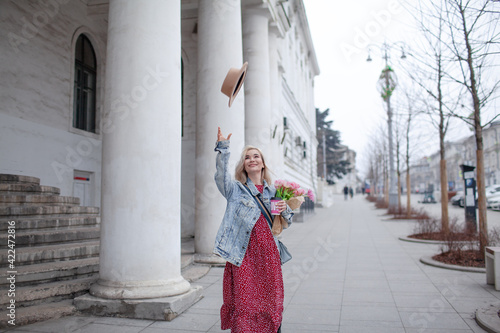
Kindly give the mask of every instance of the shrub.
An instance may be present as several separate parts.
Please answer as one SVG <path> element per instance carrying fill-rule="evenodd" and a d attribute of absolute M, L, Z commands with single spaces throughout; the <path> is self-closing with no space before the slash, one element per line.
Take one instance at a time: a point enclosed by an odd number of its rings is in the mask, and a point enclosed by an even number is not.
<path fill-rule="evenodd" d="M 377 197 L 376 197 L 372 195 L 368 195 L 366 198 L 366 200 L 368 200 L 370 202 L 375 202 L 377 201 Z"/>
<path fill-rule="evenodd" d="M 449 227 L 449 233 L 445 235 L 445 243 L 439 247 L 442 253 L 449 252 L 454 252 L 457 259 L 461 259 L 463 251 L 479 251 L 479 241 L 478 236 L 476 232 L 467 228 L 465 224 L 459 225 L 456 218 L 451 220 Z"/>
<path fill-rule="evenodd" d="M 384 198 L 377 198 L 377 199 L 375 203 L 376 208 L 381 209 L 386 209 L 388 208 L 388 204 L 385 200 Z"/>
<path fill-rule="evenodd" d="M 428 217 L 426 213 L 425 212 L 425 216 L 422 214 L 423 217 L 417 219 L 417 222 L 412 233 L 417 235 L 437 233 L 441 231 L 441 225 L 439 220 L 432 218 Z"/>
<path fill-rule="evenodd" d="M 395 219 L 415 219 L 419 220 L 424 219 L 428 219 L 430 218 L 427 213 L 423 208 L 416 210 L 413 208 L 411 208 L 411 213 L 409 217 L 408 218 L 406 206 L 405 208 L 404 206 L 400 209 L 402 210 L 396 209 L 389 210 L 389 214 L 393 214 Z"/>

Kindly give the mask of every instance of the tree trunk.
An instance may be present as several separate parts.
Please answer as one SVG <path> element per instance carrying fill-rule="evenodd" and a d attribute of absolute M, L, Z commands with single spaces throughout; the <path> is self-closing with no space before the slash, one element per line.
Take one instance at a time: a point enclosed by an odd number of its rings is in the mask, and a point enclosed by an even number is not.
<path fill-rule="evenodd" d="M 440 175 L 441 195 L 441 205 L 442 217 L 441 215 L 442 223 L 442 230 L 445 234 L 449 234 L 449 225 L 448 202 L 448 186 L 447 175 L 446 160 L 442 159 L 440 161 L 440 171 L 441 177 Z"/>
<path fill-rule="evenodd" d="M 412 116 L 412 110 L 410 105 L 406 130 L 406 164 L 407 168 L 406 173 L 406 177 L 407 199 L 407 218 L 410 219 L 411 217 L 411 188 L 410 165 L 410 134 L 409 136 L 410 131 L 410 127 Z"/>
<path fill-rule="evenodd" d="M 487 213 L 487 209 L 485 191 L 485 184 L 484 165 L 483 150 L 477 150 L 476 153 L 477 164 L 476 169 L 477 176 L 478 200 L 479 224 L 479 229 L 480 251 L 483 257 L 485 254 L 485 247 L 488 246 L 488 240 Z"/>
<path fill-rule="evenodd" d="M 439 127 L 440 151 L 440 176 L 441 198 L 441 231 L 448 235 L 449 231 L 449 222 L 448 209 L 447 190 L 448 186 L 447 182 L 447 178 L 445 154 L 445 138 L 447 127 L 445 124 L 445 116 L 443 110 L 443 98 L 441 86 L 442 76 L 442 68 L 441 53 L 438 56 L 438 81 L 437 86 L 438 92 L 439 114 L 440 118 Z M 443 199 L 445 194 L 447 199 Z"/>
<path fill-rule="evenodd" d="M 389 205 L 389 179 L 387 176 L 385 179 L 384 192 L 384 196 L 386 204 Z"/>
<path fill-rule="evenodd" d="M 466 24 L 465 9 L 460 5 L 460 12 L 462 19 L 462 26 L 464 35 L 464 39 L 467 50 L 467 63 L 469 68 L 470 82 L 470 89 L 474 110 L 474 126 L 476 142 L 476 171 L 478 195 L 479 227 L 480 253 L 484 259 L 485 249 L 488 243 L 487 212 L 485 190 L 484 159 L 483 158 L 483 141 L 480 108 L 480 99 L 478 95 L 478 89 L 475 74 L 475 69 L 472 58 L 473 52 L 469 39 L 469 34 L 470 32 Z"/>
<path fill-rule="evenodd" d="M 401 214 L 402 209 L 401 204 L 401 177 L 399 172 L 398 171 L 397 177 L 398 195 L 398 214 Z"/>
<path fill-rule="evenodd" d="M 411 183 L 409 167 L 407 169 L 407 177 L 406 181 L 407 193 L 407 218 L 409 219 L 411 216 Z"/>

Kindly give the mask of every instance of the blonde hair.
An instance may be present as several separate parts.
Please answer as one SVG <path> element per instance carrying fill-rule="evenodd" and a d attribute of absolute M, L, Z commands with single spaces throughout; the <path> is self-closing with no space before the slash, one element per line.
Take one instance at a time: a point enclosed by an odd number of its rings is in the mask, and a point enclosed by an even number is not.
<path fill-rule="evenodd" d="M 249 150 L 257 150 L 261 157 L 264 167 L 261 173 L 261 181 L 265 180 L 269 185 L 273 184 L 272 183 L 270 173 L 270 171 L 267 166 L 262 152 L 260 149 L 253 146 L 247 145 L 243 150 L 239 161 L 235 169 L 235 179 L 239 181 L 244 184 L 247 182 L 248 175 L 245 169 L 244 164 L 246 155 Z"/>

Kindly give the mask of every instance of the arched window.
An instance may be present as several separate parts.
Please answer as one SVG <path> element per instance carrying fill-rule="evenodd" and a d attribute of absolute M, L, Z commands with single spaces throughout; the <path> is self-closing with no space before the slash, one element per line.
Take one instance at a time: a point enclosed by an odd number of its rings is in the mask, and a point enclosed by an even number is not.
<path fill-rule="evenodd" d="M 74 91 L 73 116 L 73 127 L 90 132 L 96 132 L 96 71 L 97 69 L 95 53 L 93 48 L 89 40 L 85 35 L 81 34 L 78 38 L 76 45 L 75 56 Z"/>

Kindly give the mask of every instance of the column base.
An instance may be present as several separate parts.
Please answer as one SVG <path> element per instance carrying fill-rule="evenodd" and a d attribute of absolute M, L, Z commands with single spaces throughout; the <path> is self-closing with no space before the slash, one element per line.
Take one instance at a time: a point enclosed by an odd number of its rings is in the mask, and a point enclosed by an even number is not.
<path fill-rule="evenodd" d="M 97 316 L 121 317 L 123 318 L 156 320 L 171 321 L 194 304 L 203 298 L 202 292 L 203 286 L 192 286 L 189 291 L 183 294 L 175 296 L 157 298 L 143 299 L 105 299 L 86 294 L 74 299 L 74 304 L 77 309 L 82 312 Z"/>
<path fill-rule="evenodd" d="M 114 299 L 143 299 L 176 296 L 182 294 L 190 290 L 190 284 L 181 276 L 176 280 L 157 281 L 117 282 L 100 279 L 90 287 L 90 294 L 99 298 Z"/>
<path fill-rule="evenodd" d="M 194 257 L 194 261 L 197 263 L 204 264 L 208 264 L 216 267 L 225 266 L 226 262 L 227 261 L 222 258 L 214 254 L 202 254 L 196 253 Z"/>

